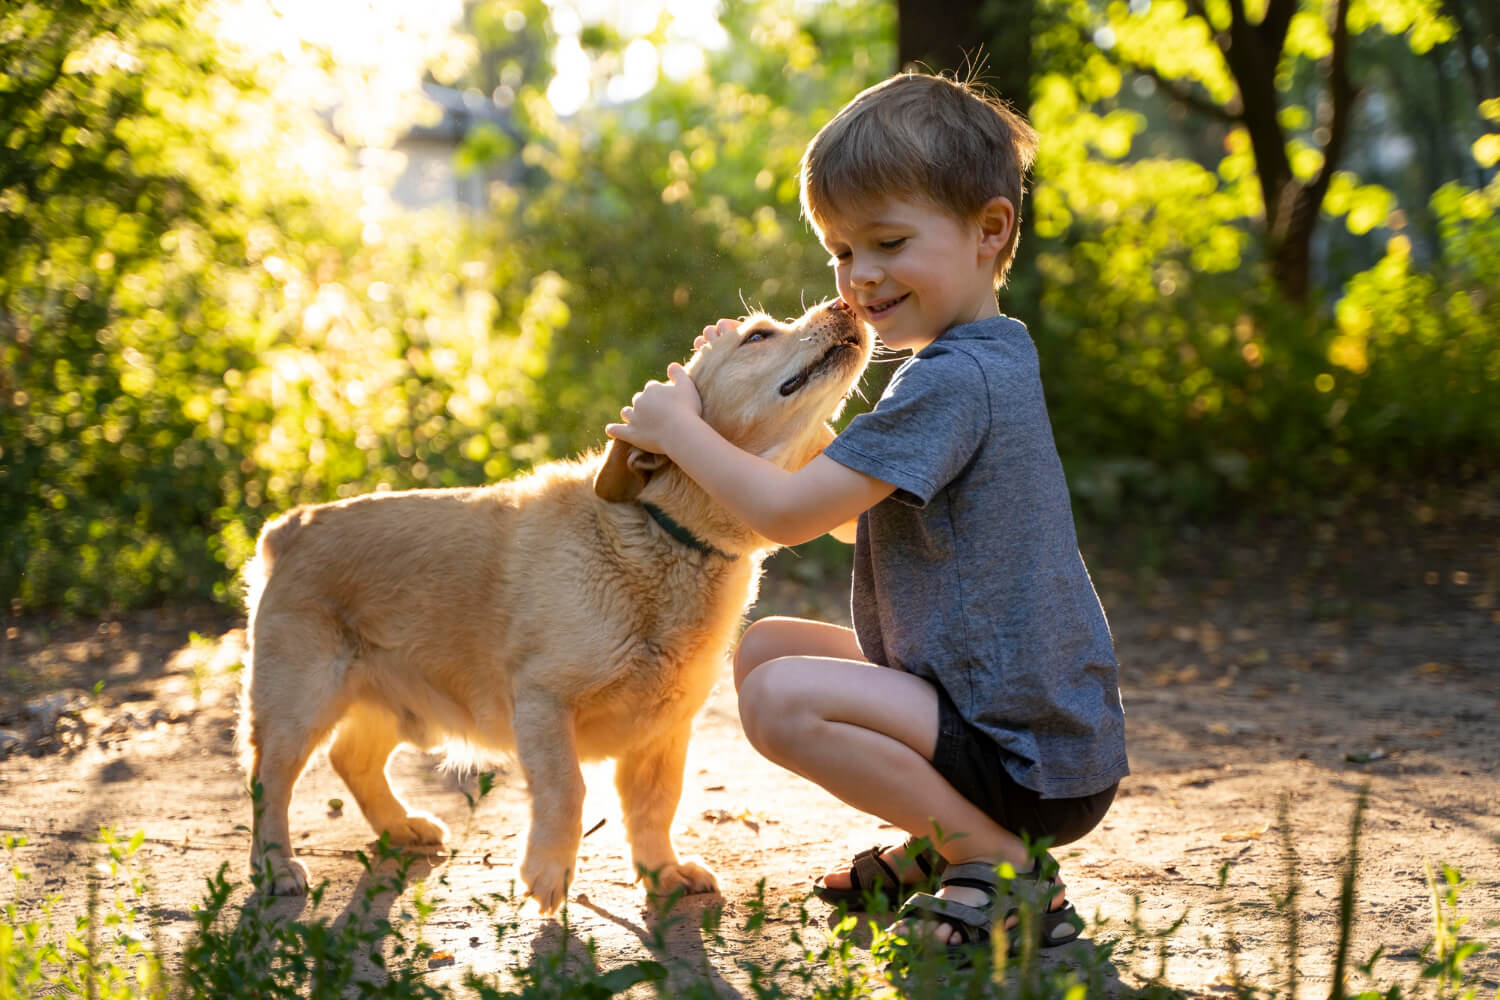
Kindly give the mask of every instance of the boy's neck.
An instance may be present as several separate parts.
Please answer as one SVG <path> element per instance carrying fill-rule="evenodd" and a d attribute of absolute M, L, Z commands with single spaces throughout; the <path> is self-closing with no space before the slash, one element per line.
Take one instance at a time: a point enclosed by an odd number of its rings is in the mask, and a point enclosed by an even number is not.
<path fill-rule="evenodd" d="M 968 324 L 999 317 L 1003 315 L 999 308 L 997 298 L 992 297 L 978 307 L 973 314 L 958 320 L 926 341 L 911 347 L 912 353 L 916 354 L 933 343 L 949 330 Z"/>

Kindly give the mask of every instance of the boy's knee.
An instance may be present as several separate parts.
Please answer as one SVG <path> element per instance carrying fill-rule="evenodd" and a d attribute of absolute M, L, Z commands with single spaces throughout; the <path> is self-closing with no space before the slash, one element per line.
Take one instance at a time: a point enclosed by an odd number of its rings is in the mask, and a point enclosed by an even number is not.
<path fill-rule="evenodd" d="M 795 731 L 800 724 L 797 699 L 789 696 L 782 672 L 774 661 L 746 676 L 739 692 L 738 706 L 742 727 L 750 744 L 769 759 L 777 760 L 781 755 L 777 749 L 796 742 Z"/>
<path fill-rule="evenodd" d="M 757 621 L 746 628 L 736 648 L 733 659 L 733 672 L 736 691 L 740 691 L 750 674 L 774 655 L 771 651 L 771 644 L 768 640 L 769 630 L 762 621 Z"/>

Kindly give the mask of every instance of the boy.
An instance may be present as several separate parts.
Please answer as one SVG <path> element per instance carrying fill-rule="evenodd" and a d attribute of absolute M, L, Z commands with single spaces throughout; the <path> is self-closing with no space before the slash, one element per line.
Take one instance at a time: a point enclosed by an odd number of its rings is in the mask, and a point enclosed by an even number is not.
<path fill-rule="evenodd" d="M 1027 123 L 973 86 L 942 77 L 904 73 L 860 93 L 810 142 L 802 161 L 802 209 L 833 259 L 838 294 L 889 348 L 912 351 L 871 413 L 858 415 L 821 456 L 794 473 L 732 447 L 700 419 L 697 392 L 680 366 L 669 367 L 669 383 L 650 382 L 607 433 L 666 456 L 769 540 L 793 546 L 858 518 L 852 596 L 853 630 L 821 622 L 769 617 L 748 627 L 735 654 L 735 676 L 745 734 L 760 752 L 858 808 L 936 843 L 946 865 L 938 894 L 915 893 L 902 908 L 897 928 L 905 938 L 945 945 L 955 956 L 1015 923 L 1015 902 L 995 867 L 1006 861 L 1040 892 L 1044 946 L 1072 940 L 1080 923 L 1062 893 L 1053 860 L 1029 858 L 1025 840 L 1071 843 L 1099 823 L 1127 769 L 1116 663 L 1107 623 L 1077 548 L 1067 488 L 1048 422 L 1034 347 L 1024 326 L 1000 314 L 996 295 L 1015 256 L 1018 207 L 1037 139 Z M 869 891 L 895 892 L 941 862 L 906 845 L 859 856 L 851 871 L 829 873 L 817 886 L 820 896 L 854 902 Z M 736 333 L 728 320 L 704 331 L 702 346 Z"/>

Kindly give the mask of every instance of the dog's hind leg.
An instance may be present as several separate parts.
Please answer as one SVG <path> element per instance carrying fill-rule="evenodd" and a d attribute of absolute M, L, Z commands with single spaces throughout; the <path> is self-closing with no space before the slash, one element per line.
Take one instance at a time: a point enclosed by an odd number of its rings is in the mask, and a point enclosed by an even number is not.
<path fill-rule="evenodd" d="M 391 754 L 402 741 L 397 720 L 387 709 L 365 702 L 359 702 L 351 707 L 339 724 L 330 751 L 330 762 L 349 788 L 366 819 L 377 832 L 388 835 L 393 844 L 404 846 L 436 846 L 444 843 L 448 830 L 437 817 L 425 811 L 411 809 L 397 797 L 390 784 L 386 768 Z"/>
<path fill-rule="evenodd" d="M 689 893 L 715 891 L 717 886 L 714 874 L 699 864 L 679 861 L 670 839 L 670 827 L 679 804 L 691 721 L 672 727 L 650 743 L 622 754 L 616 762 L 615 783 L 621 802 L 627 837 L 637 875 L 647 882 L 648 892 L 665 896 L 681 888 Z"/>
<path fill-rule="evenodd" d="M 350 656 L 341 640 L 303 622 L 292 622 L 268 628 L 262 621 L 253 621 L 251 653 L 246 662 L 246 737 L 250 753 L 249 772 L 255 797 L 251 871 L 267 873 L 265 888 L 275 895 L 299 895 L 307 890 L 308 873 L 304 864 L 295 858 L 291 843 L 288 816 L 293 790 L 308 760 L 343 712 L 342 678 Z"/>

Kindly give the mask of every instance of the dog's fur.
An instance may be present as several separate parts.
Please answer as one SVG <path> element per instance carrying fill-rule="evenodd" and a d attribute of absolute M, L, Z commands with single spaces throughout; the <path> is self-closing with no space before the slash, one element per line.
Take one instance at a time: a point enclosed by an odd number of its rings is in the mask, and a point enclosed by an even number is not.
<path fill-rule="evenodd" d="M 668 833 L 679 799 L 691 720 L 708 695 L 756 589 L 760 560 L 773 545 L 733 517 L 666 460 L 614 441 L 607 453 L 550 463 L 525 476 L 487 487 L 386 493 L 293 510 L 264 527 L 247 578 L 250 618 L 240 729 L 253 788 L 258 785 L 252 868 L 266 871 L 275 894 L 306 891 L 308 870 L 294 856 L 287 819 L 292 790 L 310 755 L 332 732 L 331 761 L 373 827 L 399 845 L 439 846 L 448 832 L 436 817 L 410 808 L 395 795 L 386 776 L 387 759 L 399 744 L 515 752 L 529 784 L 533 815 L 520 873 L 528 894 L 550 913 L 565 897 L 581 838 L 582 759 L 616 758 L 616 785 L 636 871 L 650 873 L 659 892 L 713 890 L 714 876 L 698 864 L 678 862 Z M 808 462 L 832 437 L 828 425 L 869 359 L 872 337 L 836 300 L 814 308 L 793 324 L 759 315 L 699 348 L 688 366 L 709 423 L 733 443 L 791 469 Z M 656 523 L 641 504 L 650 502 L 718 553 L 693 548 Z"/>

